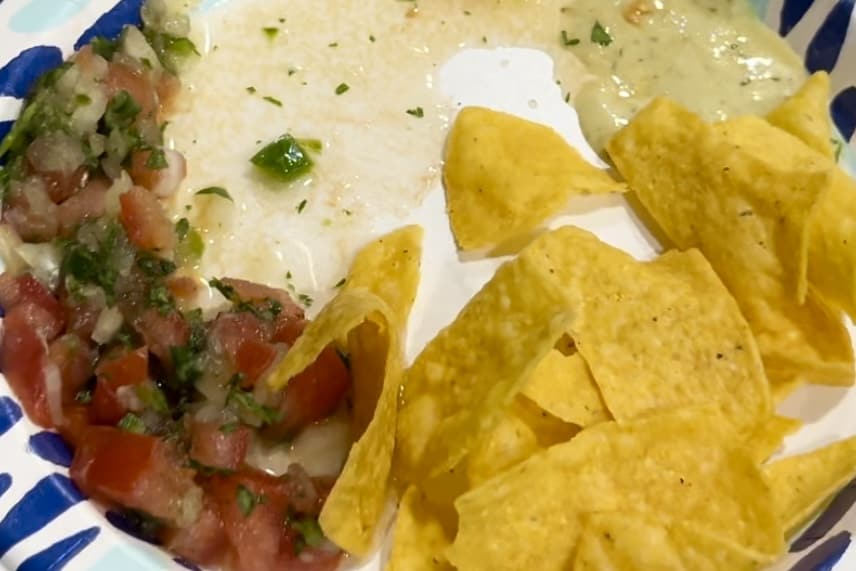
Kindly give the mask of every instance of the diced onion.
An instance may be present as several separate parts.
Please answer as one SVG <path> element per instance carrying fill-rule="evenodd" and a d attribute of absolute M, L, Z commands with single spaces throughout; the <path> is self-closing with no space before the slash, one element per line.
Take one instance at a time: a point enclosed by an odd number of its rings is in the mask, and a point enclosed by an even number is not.
<path fill-rule="evenodd" d="M 143 409 L 145 405 L 140 398 L 137 391 L 137 386 L 133 385 L 119 387 L 116 391 L 116 396 L 118 401 L 125 409 L 133 411 L 139 411 Z"/>
<path fill-rule="evenodd" d="M 107 344 L 121 328 L 123 321 L 122 315 L 117 306 L 106 308 L 101 310 L 97 319 L 91 338 L 100 345 Z"/>
<path fill-rule="evenodd" d="M 180 499 L 178 525 L 180 527 L 188 527 L 197 521 L 202 511 L 203 503 L 203 492 L 201 488 L 195 486 Z"/>
<path fill-rule="evenodd" d="M 125 170 L 121 170 L 114 179 L 113 183 L 106 193 L 105 200 L 105 213 L 109 216 L 115 216 L 119 214 L 120 210 L 120 196 L 131 189 L 133 185 L 133 181 Z"/>
<path fill-rule="evenodd" d="M 52 243 L 23 243 L 18 248 L 18 253 L 34 276 L 49 289 L 53 290 L 58 286 L 60 273 L 61 258 L 61 254 L 58 248 Z"/>
<path fill-rule="evenodd" d="M 163 69 L 157 55 L 142 33 L 138 28 L 131 26 L 126 26 L 122 34 L 121 43 L 122 51 L 127 55 L 134 58 L 159 75 Z"/>
<path fill-rule="evenodd" d="M 55 132 L 37 138 L 31 143 L 26 152 L 27 158 L 37 172 L 57 172 L 69 174 L 73 172 L 83 164 L 85 157 L 79 139 L 59 132 Z"/>
<path fill-rule="evenodd" d="M 189 17 L 181 10 L 172 9 L 166 0 L 147 0 L 141 10 L 141 14 L 143 21 L 146 26 L 159 32 L 165 33 L 172 36 L 181 37 L 188 35 L 190 28 Z"/>
<path fill-rule="evenodd" d="M 28 269 L 28 264 L 20 254 L 19 249 L 22 243 L 21 239 L 18 235 L 11 227 L 6 224 L 0 224 L 0 260 L 2 260 L 2 271 L 7 272 L 13 275 L 18 275 L 24 272 Z"/>
<path fill-rule="evenodd" d="M 62 402 L 62 381 L 60 371 L 56 364 L 50 362 L 45 358 L 43 364 L 43 372 L 45 388 L 45 396 L 51 418 L 55 426 L 59 426 L 63 423 Z"/>
<path fill-rule="evenodd" d="M 341 471 L 352 443 L 350 425 L 346 417 L 340 415 L 304 429 L 290 445 L 273 445 L 256 442 L 252 445 L 246 459 L 247 463 L 263 471 L 277 475 L 284 474 L 292 464 L 299 464 L 311 477 L 336 475 Z"/>

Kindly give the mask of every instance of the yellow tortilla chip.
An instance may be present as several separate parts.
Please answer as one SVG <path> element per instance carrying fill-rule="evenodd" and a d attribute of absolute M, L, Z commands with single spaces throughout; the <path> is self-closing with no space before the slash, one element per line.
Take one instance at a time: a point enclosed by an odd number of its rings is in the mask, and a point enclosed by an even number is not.
<path fill-rule="evenodd" d="M 747 440 L 747 445 L 756 461 L 761 464 L 781 448 L 784 438 L 800 429 L 803 425 L 802 420 L 775 415 L 768 419 L 766 422 L 759 424 Z"/>
<path fill-rule="evenodd" d="M 373 547 L 378 524 L 386 508 L 394 442 L 397 402 L 403 367 L 403 350 L 394 313 L 382 299 L 364 289 L 351 289 L 340 293 L 327 304 L 296 341 L 278 368 L 279 378 L 287 380 L 313 363 L 322 350 L 348 333 L 355 392 L 359 390 L 361 369 L 381 373 L 383 389 L 377 401 L 372 420 L 352 447 L 342 472 L 331 491 L 320 515 L 319 522 L 325 534 L 341 548 L 358 556 L 368 555 Z M 370 339 L 364 346 L 373 348 L 374 352 L 362 351 L 357 359 L 350 345 L 364 336 Z"/>
<path fill-rule="evenodd" d="M 575 313 L 570 330 L 580 353 L 588 364 L 608 409 L 617 420 L 629 420 L 652 411 L 684 405 L 716 403 L 738 431 L 750 430 L 758 420 L 766 418 L 771 410 L 769 388 L 754 339 L 734 300 L 698 251 L 670 252 L 651 262 L 638 262 L 627 254 L 604 243 L 588 232 L 572 227 L 564 227 L 539 238 L 520 255 L 533 258 L 570 298 Z"/>
<path fill-rule="evenodd" d="M 799 90 L 792 96 L 767 115 L 767 121 L 773 125 L 790 133 L 802 140 L 810 147 L 830 159 L 834 158 L 834 150 L 832 142 L 833 133 L 829 116 L 830 83 L 828 74 L 824 71 L 819 71 L 810 76 Z"/>
<path fill-rule="evenodd" d="M 467 478 L 470 486 L 475 486 L 524 460 L 542 449 L 534 430 L 511 409 L 502 415 L 499 421 L 487 435 L 476 445 L 468 456 L 467 467 Z"/>
<path fill-rule="evenodd" d="M 584 527 L 576 553 L 573 571 L 602 571 L 608 569 L 624 571 L 753 571 L 771 558 L 754 552 L 695 527 L 678 522 L 666 522 L 642 513 L 620 511 L 587 514 L 584 518 Z"/>
<path fill-rule="evenodd" d="M 394 231 L 371 242 L 358 253 L 352 263 L 344 288 L 365 288 L 382 298 L 396 314 L 397 322 L 403 326 L 407 320 L 418 290 L 422 250 L 423 229 L 417 225 L 409 225 Z"/>
<path fill-rule="evenodd" d="M 566 330 L 570 316 L 566 310 L 564 294 L 552 283 L 542 278 L 542 269 L 522 256 L 501 266 L 492 279 L 468 303 L 453 322 L 438 334 L 424 349 L 407 372 L 398 424 L 396 453 L 397 469 L 408 481 L 418 482 L 453 468 L 472 449 L 480 435 L 490 431 L 536 365 Z"/>
<path fill-rule="evenodd" d="M 727 540 L 765 554 L 778 554 L 784 546 L 781 529 L 768 486 L 753 459 L 741 449 L 732 446 L 735 436 L 716 409 L 692 407 L 625 423 L 604 422 L 587 429 L 568 442 L 553 446 L 459 497 L 454 504 L 459 515 L 459 531 L 447 553 L 452 564 L 461 569 L 498 571 L 528 569 L 559 571 L 567 569 L 582 531 L 581 516 L 588 512 L 621 510 L 631 506 L 637 511 L 703 528 Z M 520 549 L 520 538 L 524 538 L 526 549 Z"/>
<path fill-rule="evenodd" d="M 453 232 L 461 249 L 469 250 L 493 247 L 527 237 L 547 219 L 564 208 L 572 195 L 621 192 L 625 189 L 605 172 L 588 163 L 551 128 L 504 113 L 478 107 L 466 107 L 459 113 L 449 135 L 445 154 L 444 177 L 449 215 Z"/>
<path fill-rule="evenodd" d="M 404 339 L 404 331 L 419 285 L 422 250 L 423 229 L 419 226 L 411 225 L 396 230 L 371 242 L 358 252 L 351 265 L 343 290 L 366 289 L 383 299 L 395 314 L 394 324 L 399 330 L 399 336 Z M 355 387 L 360 387 L 352 395 L 352 422 L 355 434 L 360 436 L 373 418 L 376 404 L 383 388 L 384 376 L 383 371 L 384 363 L 371 358 L 363 359 L 363 354 L 374 355 L 383 349 L 377 346 L 386 343 L 385 337 L 377 335 L 365 328 L 361 334 L 350 340 L 349 354 L 352 362 L 357 363 L 352 372 Z M 368 368 L 372 362 L 376 364 L 375 370 Z"/>
<path fill-rule="evenodd" d="M 845 311 L 852 319 L 856 319 L 856 182 L 839 167 L 833 166 L 832 177 L 829 191 L 822 200 L 810 231 L 808 269 L 808 278 L 811 283 L 825 299 Z"/>
<path fill-rule="evenodd" d="M 454 535 L 455 515 L 451 508 L 444 509 L 432 504 L 421 490 L 414 486 L 409 486 L 401 499 L 392 537 L 393 544 L 390 556 L 384 571 L 454 571 L 446 559 L 444 553 Z"/>
<path fill-rule="evenodd" d="M 786 537 L 798 531 L 836 493 L 856 476 L 856 437 L 851 437 L 806 454 L 786 458 L 770 464 L 764 468 L 773 492 L 773 497 L 785 527 Z"/>
<path fill-rule="evenodd" d="M 651 215 L 679 248 L 698 247 L 737 300 L 758 341 L 771 380 L 803 375 L 814 383 L 851 384 L 853 379 L 853 351 L 841 318 L 807 287 L 808 242 L 807 233 L 819 200 L 830 184 L 830 168 L 818 155 L 807 155 L 794 137 L 781 137 L 782 131 L 757 118 L 746 117 L 713 126 L 705 124 L 698 117 L 667 99 L 656 99 L 608 143 L 609 154 Z"/>
<path fill-rule="evenodd" d="M 522 388 L 522 394 L 531 400 L 547 412 L 563 421 L 585 427 L 611 418 L 600 392 L 582 355 L 578 351 L 566 356 L 555 349 L 548 353 L 535 369 Z"/>

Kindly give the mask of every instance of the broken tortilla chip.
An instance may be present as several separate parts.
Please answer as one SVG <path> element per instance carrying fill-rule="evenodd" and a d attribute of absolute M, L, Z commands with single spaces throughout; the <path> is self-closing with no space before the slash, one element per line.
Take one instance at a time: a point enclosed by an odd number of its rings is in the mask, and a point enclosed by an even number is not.
<path fill-rule="evenodd" d="M 829 115 L 830 87 L 829 75 L 824 71 L 817 71 L 808 78 L 797 92 L 768 114 L 766 118 L 769 123 L 792 134 L 805 142 L 808 146 L 830 159 L 834 158 L 834 150 L 832 142 L 833 133 Z"/>
<path fill-rule="evenodd" d="M 449 215 L 453 232 L 460 248 L 464 250 L 491 248 L 529 236 L 547 219 L 564 208 L 572 195 L 622 192 L 625 188 L 604 171 L 588 163 L 557 133 L 549 127 L 500 112 L 478 107 L 466 107 L 458 115 L 450 131 L 445 154 L 444 177 Z"/>
<path fill-rule="evenodd" d="M 574 561 L 573 571 L 601 571 L 607 569 L 626 571 L 754 571 L 771 558 L 746 549 L 734 543 L 706 532 L 701 528 L 679 522 L 665 522 L 647 514 L 636 512 L 617 511 L 592 513 L 584 516 L 584 526 Z"/>
<path fill-rule="evenodd" d="M 554 284 L 543 278 L 543 269 L 522 256 L 502 265 L 491 280 L 467 304 L 452 323 L 440 332 L 420 353 L 406 374 L 398 425 L 396 454 L 397 470 L 408 481 L 417 482 L 449 470 L 464 458 L 482 435 L 489 432 L 499 420 L 501 412 L 511 401 L 536 365 L 549 351 L 566 330 L 570 319 L 563 292 Z"/>
<path fill-rule="evenodd" d="M 637 511 L 699 527 L 740 546 L 765 554 L 778 554 L 783 547 L 781 528 L 769 489 L 756 464 L 743 448 L 734 445 L 735 435 L 714 407 L 688 407 L 624 423 L 604 422 L 584 430 L 568 442 L 549 448 L 459 497 L 454 504 L 459 515 L 459 531 L 447 553 L 452 564 L 461 569 L 498 571 L 528 569 L 559 571 L 567 569 L 583 528 L 582 515 L 588 512 L 612 511 L 631 506 Z M 526 541 L 526 549 L 520 549 L 520 541 Z"/>
<path fill-rule="evenodd" d="M 607 408 L 618 421 L 629 420 L 656 410 L 695 404 L 716 404 L 739 432 L 747 432 L 770 414 L 771 406 L 768 384 L 753 336 L 736 303 L 699 251 L 670 252 L 651 262 L 639 262 L 627 254 L 602 242 L 592 234 L 574 227 L 564 227 L 540 237 L 521 254 L 545 268 L 545 272 L 569 297 L 571 306 L 576 310 L 569 330 L 601 393 Z"/>
<path fill-rule="evenodd" d="M 786 536 L 791 536 L 810 520 L 828 500 L 856 476 L 856 436 L 834 443 L 809 453 L 785 458 L 765 466 L 764 471 L 770 483 L 774 500 L 785 528 Z"/>
<path fill-rule="evenodd" d="M 611 418 L 597 385 L 582 355 L 578 351 L 566 356 L 558 350 L 554 349 L 547 354 L 537 366 L 522 388 L 522 394 L 552 415 L 566 422 L 585 427 Z"/>
<path fill-rule="evenodd" d="M 699 248 L 736 299 L 756 337 L 771 381 L 802 376 L 813 382 L 847 385 L 853 383 L 853 350 L 840 316 L 807 286 L 808 230 L 820 199 L 829 186 L 831 171 L 818 154 L 807 155 L 793 137 L 781 138 L 782 131 L 757 118 L 745 117 L 712 126 L 672 101 L 660 98 L 651 103 L 609 142 L 608 152 L 647 210 L 679 248 Z"/>
<path fill-rule="evenodd" d="M 775 415 L 765 422 L 758 424 L 753 432 L 747 439 L 747 445 L 756 461 L 761 464 L 780 449 L 786 436 L 794 433 L 803 426 L 802 420 Z"/>
<path fill-rule="evenodd" d="M 450 507 L 443 508 L 431 503 L 425 494 L 416 486 L 409 486 L 401 499 L 392 536 L 392 547 L 390 557 L 385 567 L 385 571 L 450 571 L 454 569 L 445 558 L 444 551 L 451 543 L 454 532 L 456 515 Z"/>

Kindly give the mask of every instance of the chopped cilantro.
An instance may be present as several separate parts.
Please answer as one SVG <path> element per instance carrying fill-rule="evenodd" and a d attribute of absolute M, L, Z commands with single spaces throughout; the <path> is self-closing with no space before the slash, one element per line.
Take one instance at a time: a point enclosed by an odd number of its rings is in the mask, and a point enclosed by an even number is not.
<path fill-rule="evenodd" d="M 236 421 L 232 421 L 224 424 L 219 427 L 219 431 L 225 435 L 233 434 L 239 427 L 240 423 Z"/>
<path fill-rule="evenodd" d="M 156 385 L 148 383 L 136 385 L 136 393 L 138 397 L 143 403 L 147 407 L 159 413 L 165 413 L 169 412 L 169 406 L 165 395 Z"/>
<path fill-rule="evenodd" d="M 304 306 L 308 308 L 309 306 L 310 308 L 313 303 L 313 299 L 308 295 L 304 293 L 302 293 L 298 295 L 298 299 Z"/>
<path fill-rule="evenodd" d="M 299 538 L 295 550 L 299 553 L 305 546 L 314 547 L 318 547 L 323 543 L 325 538 L 318 522 L 317 518 L 308 516 L 297 518 L 291 517 L 287 521 L 295 531 L 299 533 Z"/>
<path fill-rule="evenodd" d="M 251 94 L 255 94 L 257 90 L 256 89 L 254 86 L 249 86 L 245 88 L 248 93 Z"/>
<path fill-rule="evenodd" d="M 281 107 L 283 106 L 283 103 L 278 99 L 272 96 L 264 96 L 262 99 L 276 106 Z"/>
<path fill-rule="evenodd" d="M 370 34 L 369 37 L 369 41 L 373 43 L 376 41 L 376 37 L 375 36 Z"/>
<path fill-rule="evenodd" d="M 287 73 L 289 77 L 295 74 L 298 71 L 294 68 L 289 68 Z"/>
<path fill-rule="evenodd" d="M 81 107 L 88 105 L 92 102 L 91 97 L 85 94 L 79 93 L 75 95 L 74 100 L 76 106 Z"/>
<path fill-rule="evenodd" d="M 566 30 L 561 30 L 561 42 L 563 46 L 574 46 L 580 43 L 580 38 L 570 38 Z"/>
<path fill-rule="evenodd" d="M 298 144 L 307 149 L 316 153 L 321 153 L 323 150 L 323 146 L 322 142 L 318 139 L 310 139 L 302 138 L 297 140 Z"/>
<path fill-rule="evenodd" d="M 337 288 L 339 288 L 345 285 L 346 281 L 346 278 L 342 278 L 336 283 L 334 287 Z"/>
<path fill-rule="evenodd" d="M 128 432 L 139 434 L 145 434 L 146 430 L 146 426 L 140 417 L 133 413 L 129 412 L 122 417 L 117 426 L 119 428 Z"/>
<path fill-rule="evenodd" d="M 834 148 L 834 159 L 836 163 L 839 162 L 842 153 L 844 148 L 844 143 L 840 140 L 836 138 L 832 138 L 834 139 L 830 139 Z"/>
<path fill-rule="evenodd" d="M 86 389 L 83 389 L 77 392 L 75 396 L 75 401 L 82 404 L 87 404 L 91 402 L 93 398 L 93 391 L 90 387 Z"/>
<path fill-rule="evenodd" d="M 168 276 L 176 270 L 176 264 L 169 260 L 160 257 L 149 252 L 141 252 L 137 254 L 136 265 L 146 276 L 155 278 Z"/>
<path fill-rule="evenodd" d="M 146 301 L 147 306 L 155 308 L 161 315 L 166 315 L 175 309 L 175 301 L 168 289 L 163 283 L 155 284 L 149 287 L 148 293 Z"/>
<path fill-rule="evenodd" d="M 341 95 L 347 92 L 350 88 L 348 84 L 343 82 L 338 85 L 335 89 L 335 94 L 337 95 Z"/>
<path fill-rule="evenodd" d="M 112 305 L 115 293 L 115 285 L 118 275 L 115 252 L 121 248 L 123 243 L 126 239 L 120 225 L 115 222 L 111 222 L 104 226 L 95 228 L 94 233 L 98 235 L 96 248 L 92 249 L 82 242 L 74 239 L 60 242 L 62 249 L 62 257 L 61 268 L 70 290 L 74 289 L 75 284 L 89 284 L 101 287 L 109 304 Z M 93 222 L 81 227 L 89 231 L 98 222 Z"/>
<path fill-rule="evenodd" d="M 267 174 L 283 181 L 289 181 L 309 171 L 313 163 L 309 156 L 294 137 L 289 134 L 285 134 L 261 149 L 251 159 L 251 163 Z"/>
<path fill-rule="evenodd" d="M 176 235 L 179 241 L 184 240 L 187 236 L 190 230 L 190 226 L 188 218 L 183 217 L 177 221 L 175 225 L 175 229 Z"/>
<path fill-rule="evenodd" d="M 129 128 L 141 110 L 141 107 L 127 91 L 123 90 L 112 97 L 107 106 L 103 119 L 106 126 L 110 129 L 123 130 Z"/>
<path fill-rule="evenodd" d="M 94 37 L 90 42 L 90 45 L 94 53 L 108 60 L 111 60 L 113 56 L 118 49 L 118 41 L 109 39 L 102 36 Z"/>
<path fill-rule="evenodd" d="M 613 40 L 606 28 L 598 21 L 596 21 L 592 29 L 590 38 L 592 42 L 605 47 L 610 45 Z"/>
<path fill-rule="evenodd" d="M 417 108 L 408 109 L 407 108 L 406 113 L 410 115 L 415 117 L 420 118 L 424 117 L 424 111 L 422 107 L 415 107 Z"/>
<path fill-rule="evenodd" d="M 307 204 L 307 199 L 303 199 L 298 205 L 296 208 L 297 213 L 302 213 L 305 208 Z"/>
<path fill-rule="evenodd" d="M 328 47 L 338 47 L 338 42 L 332 42 L 328 44 Z"/>
<path fill-rule="evenodd" d="M 276 38 L 279 32 L 279 28 L 277 27 L 265 27 L 261 29 L 267 37 L 272 40 Z"/>
<path fill-rule="evenodd" d="M 237 373 L 230 382 L 231 387 L 226 400 L 226 405 L 233 404 L 237 407 L 238 411 L 254 417 L 264 424 L 273 424 L 281 420 L 282 416 L 281 412 L 277 409 L 260 404 L 251 393 L 240 389 L 240 382 L 243 376 Z"/>
<path fill-rule="evenodd" d="M 222 187 L 216 186 L 210 186 L 212 187 L 207 187 L 195 192 L 195 195 L 211 195 L 220 197 L 228 200 L 233 201 L 232 197 L 226 189 Z"/>
<path fill-rule="evenodd" d="M 229 285 L 217 278 L 214 278 L 209 281 L 209 285 L 214 288 L 223 295 L 224 298 L 233 303 L 240 303 L 241 300 L 233 286 Z"/>
<path fill-rule="evenodd" d="M 163 149 L 159 148 L 156 148 L 151 150 L 148 158 L 145 164 L 146 167 L 153 170 L 161 170 L 166 168 L 169 166 Z"/>
<path fill-rule="evenodd" d="M 265 502 L 265 496 L 261 494 L 256 494 L 242 484 L 237 485 L 236 500 L 239 508 L 242 514 L 245 518 L 250 516 L 256 506 Z"/>

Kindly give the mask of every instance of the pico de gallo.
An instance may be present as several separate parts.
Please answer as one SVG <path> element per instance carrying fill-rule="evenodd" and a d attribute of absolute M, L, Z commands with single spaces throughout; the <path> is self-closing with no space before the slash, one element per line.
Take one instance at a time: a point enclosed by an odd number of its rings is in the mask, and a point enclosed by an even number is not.
<path fill-rule="evenodd" d="M 194 303 L 201 288 L 207 287 L 186 270 L 200 254 L 204 243 L 186 219 L 171 220 L 162 202 L 175 193 L 186 174 L 185 157 L 164 145 L 163 130 L 171 100 L 181 86 L 176 74 L 185 58 L 195 56 L 186 16 L 170 12 L 162 1 L 144 5 L 142 28 L 126 27 L 118 39 L 97 38 L 39 81 L 13 128 L 0 145 L 0 188 L 3 198 L 0 246 L 6 269 L 0 277 L 0 304 L 4 311 L 0 357 L 3 375 L 35 424 L 58 430 L 74 449 L 70 478 L 88 495 L 141 521 L 153 538 L 174 553 L 194 563 L 244 571 L 284 570 L 324 571 L 336 568 L 344 554 L 324 537 L 316 519 L 337 474 L 311 474 L 297 462 L 276 476 L 251 465 L 247 454 L 256 442 L 288 442 L 321 421 L 347 410 L 351 379 L 346 358 L 331 347 L 282 391 L 270 391 L 263 380 L 301 334 L 307 322 L 303 312 L 286 291 L 238 279 L 224 278 L 209 281 L 224 301 L 217 311 L 204 311 Z"/>

